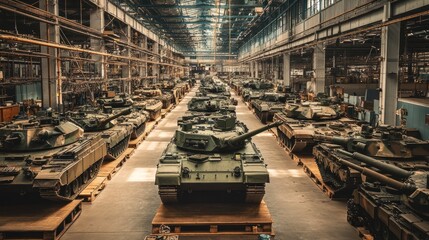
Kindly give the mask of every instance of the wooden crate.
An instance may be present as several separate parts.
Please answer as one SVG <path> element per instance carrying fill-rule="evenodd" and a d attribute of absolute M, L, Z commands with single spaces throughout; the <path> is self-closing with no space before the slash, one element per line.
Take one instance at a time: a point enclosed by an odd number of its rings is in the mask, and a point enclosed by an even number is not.
<path fill-rule="evenodd" d="M 9 106 L 0 106 L 0 122 L 4 122 L 11 121 L 13 117 L 19 114 L 20 108 L 19 110 L 19 105 L 13 105 Z"/>
<path fill-rule="evenodd" d="M 152 234 L 158 234 L 163 225 L 169 228 L 172 233 L 179 235 L 190 235 L 194 236 L 213 235 L 252 235 L 267 234 L 274 235 L 271 215 L 265 202 L 261 202 L 259 205 L 251 204 L 223 203 L 197 203 L 170 205 L 161 205 L 158 209 L 156 214 L 152 222 Z"/>
<path fill-rule="evenodd" d="M 82 205 L 81 200 L 75 200 L 66 204 L 62 203 L 55 203 L 46 201 L 38 203 L 33 202 L 29 203 L 12 203 L 2 204 L 0 207 L 0 239 L 32 239 L 55 240 L 59 239 L 80 215 L 82 210 Z"/>

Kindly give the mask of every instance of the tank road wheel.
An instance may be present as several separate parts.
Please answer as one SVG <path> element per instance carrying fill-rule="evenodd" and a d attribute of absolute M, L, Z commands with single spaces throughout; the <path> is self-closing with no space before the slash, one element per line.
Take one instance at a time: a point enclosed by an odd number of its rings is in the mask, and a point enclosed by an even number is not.
<path fill-rule="evenodd" d="M 75 194 L 79 192 L 80 186 L 81 185 L 80 182 L 79 178 L 76 179 L 70 184 L 71 186 L 72 193 Z"/>
<path fill-rule="evenodd" d="M 85 184 L 87 183 L 90 177 L 89 176 L 90 174 L 89 173 L 90 169 L 87 169 L 87 170 L 83 172 L 82 177 L 82 183 Z"/>
<path fill-rule="evenodd" d="M 70 198 L 70 197 L 72 194 L 72 190 L 70 185 L 66 185 L 61 188 L 61 193 L 60 195 L 66 198 Z"/>
<path fill-rule="evenodd" d="M 92 165 L 88 170 L 89 170 L 89 175 L 90 179 L 94 178 L 95 174 L 96 176 L 97 171 L 97 167 L 95 165 L 97 164 Z"/>

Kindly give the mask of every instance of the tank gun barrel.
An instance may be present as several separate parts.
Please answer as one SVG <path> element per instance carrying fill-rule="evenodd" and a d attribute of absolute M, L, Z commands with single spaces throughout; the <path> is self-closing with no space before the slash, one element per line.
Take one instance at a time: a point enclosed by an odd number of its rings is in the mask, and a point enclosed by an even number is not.
<path fill-rule="evenodd" d="M 343 159 L 339 159 L 339 162 L 357 171 L 366 176 L 372 177 L 380 182 L 385 184 L 393 188 L 406 192 L 414 192 L 417 188 L 417 187 L 411 184 L 401 182 L 392 178 L 386 176 L 371 169 L 364 167 L 359 166 L 355 164 Z"/>
<path fill-rule="evenodd" d="M 100 121 L 98 124 L 99 127 L 106 125 L 108 123 L 114 119 L 115 119 L 123 115 L 125 115 L 131 113 L 131 108 L 126 108 L 128 109 L 125 109 L 105 119 Z"/>
<path fill-rule="evenodd" d="M 228 142 L 229 145 L 235 145 L 235 143 L 238 143 L 250 138 L 258 134 L 271 128 L 276 127 L 284 123 L 282 121 L 278 121 L 273 123 L 272 123 L 262 127 L 246 133 L 236 137 L 229 139 Z"/>
<path fill-rule="evenodd" d="M 409 177 L 414 173 L 403 169 L 390 164 L 384 163 L 371 157 L 365 155 L 357 152 L 351 153 L 347 151 L 341 149 L 337 150 L 337 151 L 344 155 L 348 156 L 365 163 L 387 173 L 391 174 L 396 177 L 405 179 Z"/>

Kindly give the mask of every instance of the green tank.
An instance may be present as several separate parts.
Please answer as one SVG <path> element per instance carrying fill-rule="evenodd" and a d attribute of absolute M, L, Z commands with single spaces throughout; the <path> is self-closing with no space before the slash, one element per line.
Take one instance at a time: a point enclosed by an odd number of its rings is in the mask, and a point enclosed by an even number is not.
<path fill-rule="evenodd" d="M 163 107 L 163 105 L 162 101 L 154 98 L 148 98 L 144 96 L 140 95 L 136 95 L 132 97 L 132 98 L 134 102 L 134 107 L 140 109 L 147 110 L 145 111 L 149 112 L 150 120 L 153 121 L 157 120 L 161 115 L 161 111 Z"/>
<path fill-rule="evenodd" d="M 83 128 L 86 133 L 100 134 L 107 144 L 108 150 L 105 160 L 111 160 L 115 159 L 123 152 L 127 149 L 130 138 L 134 128 L 133 124 L 128 122 L 118 123 L 117 119 L 121 116 L 131 114 L 131 108 L 129 108 L 114 112 L 109 108 L 104 108 L 104 111 L 96 110 L 82 109 L 77 112 L 68 112 L 68 119 Z"/>
<path fill-rule="evenodd" d="M 251 105 L 252 107 L 255 111 L 255 113 L 261 121 L 261 122 L 265 124 L 272 121 L 275 113 L 278 112 L 282 111 L 284 108 L 286 97 L 285 99 L 285 94 L 278 93 L 272 92 L 264 92 L 259 98 L 251 101 Z"/>
<path fill-rule="evenodd" d="M 93 136 L 84 136 L 83 129 L 71 122 L 57 117 L 39 117 L 26 120 L 15 121 L 0 128 L 0 190 L 3 198 L 15 199 L 19 196 L 28 197 L 35 195 L 51 200 L 73 200 L 95 177 L 107 152 L 106 144 L 99 135 Z"/>
<path fill-rule="evenodd" d="M 383 162 L 360 153 L 341 150 L 336 151 L 349 159 L 342 158 L 338 159 L 339 163 L 365 176 L 365 181 L 354 190 L 352 199 L 350 199 L 347 205 L 347 219 L 350 224 L 356 227 L 364 227 L 377 239 L 396 239 L 400 240 L 419 239 L 429 239 L 429 173 L 427 164 L 411 171 L 398 167 L 391 163 Z"/>
<path fill-rule="evenodd" d="M 281 111 L 275 113 L 273 117 L 273 121 L 283 121 L 284 123 L 277 128 L 277 134 L 282 145 L 290 151 L 295 153 L 298 152 L 311 152 L 314 144 L 313 135 L 318 132 L 321 134 L 327 134 L 332 133 L 338 136 L 342 136 L 356 130 L 360 130 L 356 120 L 340 117 L 336 110 L 328 106 L 323 106 L 318 103 L 308 103 L 304 104 L 287 103 L 285 108 Z"/>
<path fill-rule="evenodd" d="M 332 189 L 333 195 L 330 197 L 343 196 L 348 196 L 357 186 L 361 181 L 361 177 L 359 172 L 344 165 L 341 160 L 346 160 L 356 164 L 370 158 L 382 164 L 385 163 L 410 171 L 417 171 L 423 169 L 429 169 L 429 141 L 424 141 L 402 134 L 400 129 L 391 128 L 390 132 L 378 133 L 374 133 L 370 135 L 366 132 L 363 126 L 364 131 L 360 135 L 356 135 L 352 137 L 341 137 L 329 136 L 314 134 L 314 140 L 321 142 L 313 148 L 313 154 L 324 181 Z M 357 153 L 352 157 L 344 154 L 344 150 Z"/>
<path fill-rule="evenodd" d="M 213 98 L 209 97 L 205 96 L 207 97 L 193 97 L 188 103 L 188 110 L 190 111 L 207 112 L 214 112 L 222 110 L 235 111 L 235 106 L 231 104 L 231 103 L 230 99 L 218 98 Z"/>
<path fill-rule="evenodd" d="M 97 101 L 100 105 L 105 106 L 109 106 L 113 108 L 122 108 L 129 107 L 133 105 L 133 101 L 130 97 L 125 94 L 122 94 L 118 95 L 114 96 L 116 97 L 108 98 L 99 98 Z"/>
<path fill-rule="evenodd" d="M 269 182 L 269 175 L 264 160 L 256 146 L 249 139 L 253 136 L 268 129 L 276 126 L 281 123 L 274 123 L 249 132 L 243 123 L 236 121 L 235 117 L 231 115 L 216 119 L 211 123 L 195 124 L 191 122 L 181 123 L 181 129 L 177 130 L 174 137 L 163 154 L 157 168 L 155 183 L 159 188 L 159 194 L 163 203 L 189 202 L 196 201 L 234 201 L 250 203 L 260 203 L 265 193 L 265 184 Z"/>
<path fill-rule="evenodd" d="M 130 139 L 136 139 L 141 135 L 143 134 L 146 128 L 146 124 L 149 120 L 149 116 L 150 116 L 149 112 L 148 112 L 144 110 L 140 110 L 136 108 L 133 108 L 132 112 L 126 115 L 121 116 L 116 120 L 120 123 L 131 123 L 133 126 L 133 128 Z"/>

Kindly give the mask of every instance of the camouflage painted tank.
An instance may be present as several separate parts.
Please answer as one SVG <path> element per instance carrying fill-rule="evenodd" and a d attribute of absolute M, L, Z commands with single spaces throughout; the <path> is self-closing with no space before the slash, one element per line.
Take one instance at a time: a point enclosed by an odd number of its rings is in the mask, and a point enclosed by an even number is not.
<path fill-rule="evenodd" d="M 227 116 L 236 118 L 236 114 L 234 111 L 220 110 L 222 111 L 214 112 L 205 112 L 187 111 L 183 116 L 178 118 L 178 125 L 181 125 L 182 123 L 191 121 L 195 123 L 205 123 L 212 122 L 217 119 L 220 118 Z"/>
<path fill-rule="evenodd" d="M 146 128 L 146 124 L 149 120 L 149 112 L 148 112 L 144 110 L 140 110 L 136 108 L 133 108 L 132 112 L 126 115 L 121 116 L 116 120 L 120 123 L 131 123 L 133 126 L 133 128 L 130 139 L 136 139 L 142 134 L 143 134 Z"/>
<path fill-rule="evenodd" d="M 128 122 L 118 123 L 117 118 L 121 116 L 131 114 L 131 108 L 124 109 L 116 112 L 112 112 L 111 108 L 104 108 L 104 112 L 102 111 L 89 110 L 85 111 L 83 109 L 77 112 L 68 112 L 68 119 L 83 128 L 86 133 L 100 134 L 101 136 L 107 144 L 108 150 L 105 160 L 111 160 L 115 159 L 128 148 L 129 141 L 134 128 L 133 124 Z"/>
<path fill-rule="evenodd" d="M 277 128 L 277 134 L 282 144 L 291 152 L 311 152 L 312 146 L 314 145 L 313 136 L 316 130 L 322 133 L 326 132 L 328 134 L 337 127 L 338 131 L 332 132 L 341 136 L 357 129 L 360 130 L 360 129 L 355 120 L 344 118 L 339 119 L 341 120 L 334 120 L 339 118 L 339 114 L 333 108 L 326 106 L 320 106 L 315 103 L 302 105 L 298 104 L 293 104 L 287 103 L 286 107 L 283 111 L 274 113 L 273 121 L 282 121 L 285 123 Z"/>
<path fill-rule="evenodd" d="M 158 119 L 161 115 L 161 111 L 163 106 L 163 104 L 160 100 L 152 98 L 147 98 L 143 96 L 139 95 L 135 95 L 132 99 L 133 99 L 135 108 L 146 110 L 148 113 L 149 111 L 150 120 L 154 121 Z"/>
<path fill-rule="evenodd" d="M 269 182 L 269 175 L 260 152 L 252 142 L 248 140 L 255 135 L 277 125 L 276 123 L 248 132 L 246 126 L 240 122 L 236 122 L 235 117 L 226 116 L 215 120 L 213 124 L 204 124 L 183 123 L 181 130 L 177 130 L 174 137 L 163 154 L 157 169 L 155 183 L 159 188 L 159 194 L 163 203 L 169 203 L 199 201 L 234 201 L 252 203 L 259 203 L 263 198 L 265 191 L 265 184 Z"/>
<path fill-rule="evenodd" d="M 353 198 L 348 201 L 347 208 L 347 219 L 350 224 L 356 227 L 365 227 L 377 239 L 397 239 L 401 240 L 418 239 L 429 239 L 429 172 L 427 167 L 418 169 L 411 171 L 400 168 L 388 163 L 385 163 L 359 153 L 351 153 L 340 149 L 341 154 L 359 162 L 355 163 L 341 158 L 341 163 L 351 169 L 365 176 L 365 182 L 359 185 L 357 189 L 353 192 Z"/>
<path fill-rule="evenodd" d="M 40 117 L 35 119 L 15 121 L 0 128 L 0 190 L 2 197 L 15 199 L 19 196 L 27 197 L 33 195 L 37 195 L 50 200 L 72 200 L 94 179 L 107 152 L 105 143 L 100 136 L 83 136 L 83 129 L 71 122 L 55 117 Z"/>
<path fill-rule="evenodd" d="M 188 110 L 190 111 L 207 112 L 214 112 L 222 110 L 235 111 L 235 106 L 231 104 L 231 100 L 230 99 L 226 99 L 218 98 L 213 99 L 210 97 L 193 97 L 188 103 Z"/>
<path fill-rule="evenodd" d="M 400 129 L 391 127 L 389 131 L 385 131 L 390 128 L 383 127 L 375 133 L 368 133 L 364 125 L 362 133 L 351 137 L 340 137 L 320 135 L 314 135 L 315 140 L 322 142 L 313 148 L 313 152 L 317 164 L 326 184 L 331 187 L 334 194 L 341 195 L 348 195 L 361 181 L 360 173 L 344 165 L 341 159 L 344 159 L 355 164 L 359 164 L 359 159 L 362 160 L 361 156 L 372 158 L 381 163 L 387 163 L 390 165 L 399 167 L 408 171 L 415 171 L 429 169 L 429 141 L 424 141 L 408 136 L 402 134 Z M 344 149 L 351 152 L 355 152 L 359 156 L 358 160 L 347 155 L 344 155 Z"/>
<path fill-rule="evenodd" d="M 116 96 L 112 98 L 99 98 L 97 101 L 100 105 L 105 106 L 109 106 L 113 108 L 122 108 L 129 107 L 133 105 L 133 101 L 130 97 L 125 94 L 116 95 Z"/>
<path fill-rule="evenodd" d="M 263 124 L 264 123 L 271 122 L 273 119 L 274 114 L 283 110 L 284 108 L 285 98 L 285 94 L 283 94 L 272 92 L 264 92 L 259 98 L 251 101 L 252 108 L 254 109 L 256 114 Z"/>

